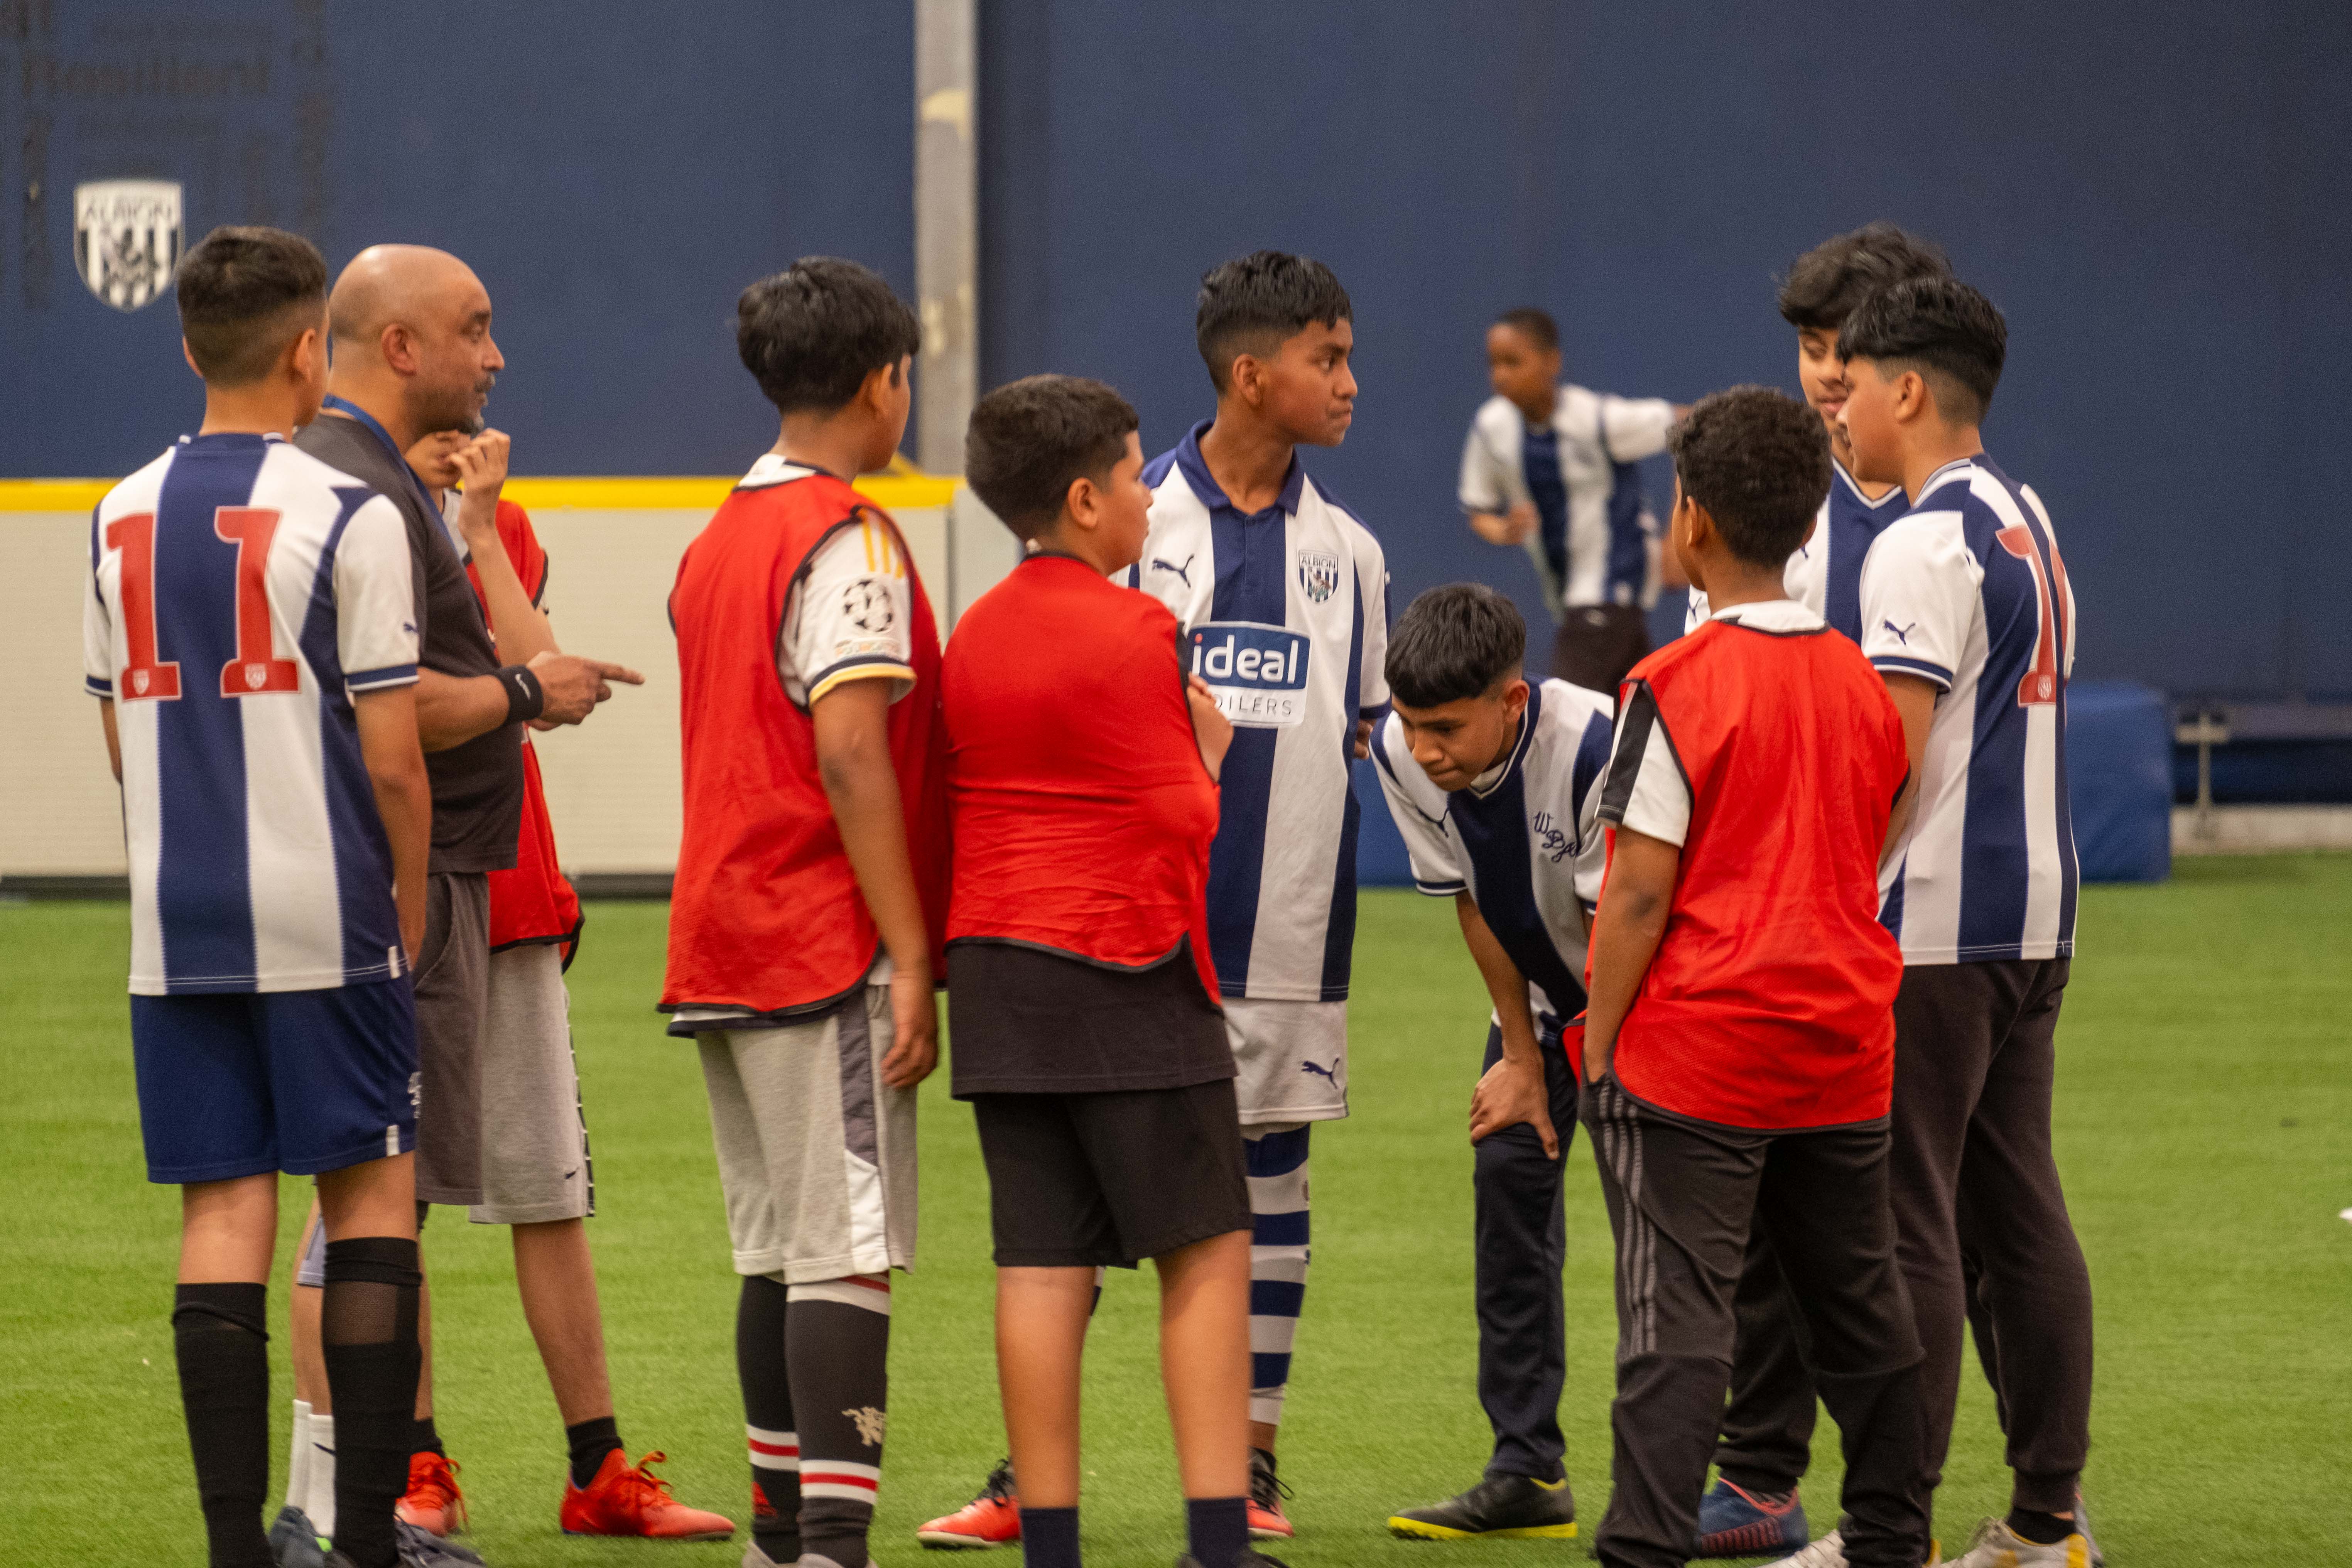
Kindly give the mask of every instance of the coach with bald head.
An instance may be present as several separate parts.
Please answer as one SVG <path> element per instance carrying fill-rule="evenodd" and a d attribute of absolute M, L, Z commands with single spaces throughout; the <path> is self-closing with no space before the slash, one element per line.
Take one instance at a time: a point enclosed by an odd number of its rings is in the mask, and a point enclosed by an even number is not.
<path fill-rule="evenodd" d="M 332 367 L 324 414 L 298 434 L 296 445 L 394 500 L 404 517 L 411 551 L 421 659 L 415 702 L 431 785 L 433 822 L 425 947 L 413 956 L 421 1065 L 416 1194 L 421 1203 L 472 1205 L 481 1201 L 479 1037 L 483 1026 L 488 954 L 488 873 L 514 866 L 525 788 L 520 741 L 524 722 L 577 723 L 611 694 L 610 680 L 638 684 L 643 678 L 621 667 L 551 651 L 517 665 L 500 665 L 490 629 L 440 516 L 402 454 L 423 437 L 445 429 L 479 430 L 483 406 L 503 361 L 490 333 L 491 301 L 479 279 L 456 256 L 422 247 L 376 246 L 359 253 L 339 278 L 328 301 Z"/>

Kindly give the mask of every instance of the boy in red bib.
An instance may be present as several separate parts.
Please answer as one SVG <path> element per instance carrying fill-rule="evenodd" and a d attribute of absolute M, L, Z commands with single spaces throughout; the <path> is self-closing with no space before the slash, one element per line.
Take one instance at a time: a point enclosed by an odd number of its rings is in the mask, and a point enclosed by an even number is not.
<path fill-rule="evenodd" d="M 938 708 L 939 645 L 929 606 L 895 525 L 851 489 L 850 478 L 887 465 L 906 426 L 915 314 L 868 268 L 815 257 L 748 288 L 739 300 L 738 351 L 781 416 L 781 436 L 685 552 L 668 607 L 678 641 L 685 808 L 663 1004 L 672 1033 L 698 1040 L 741 1295 L 736 1339 L 753 1484 L 754 1539 L 745 1567 L 864 1568 L 885 1429 L 890 1269 L 910 1267 L 915 1236 L 915 1088 L 937 1062 L 938 922 L 945 912 L 944 795 Z"/>
<path fill-rule="evenodd" d="M 1162 1363 L 1188 1514 L 1189 1562 L 1214 1568 L 1262 1561 L 1247 1546 L 1250 1209 L 1228 1044 L 1208 944 L 1206 886 L 1219 806 L 1215 779 L 1233 732 L 1203 684 L 1182 674 L 1175 617 L 1155 600 L 1107 580 L 1139 559 L 1150 506 L 1134 410 L 1099 382 L 1040 375 L 995 390 L 974 407 L 966 445 L 972 488 L 1029 547 L 1027 558 L 961 620 L 942 670 L 954 868 L 949 929 L 955 1096 L 972 1100 L 992 1190 L 1000 1378 L 1013 1468 L 1021 1479 L 1023 1552 L 1031 1568 L 1078 1568 L 1078 1366 L 1099 1268 L 1155 1259 L 1162 1286 Z"/>
<path fill-rule="evenodd" d="M 1830 456 L 1819 417 L 1779 393 L 1748 386 L 1702 400 L 1671 437 L 1678 481 L 1670 544 L 1714 608 L 1709 624 L 1637 664 L 1621 689 L 1614 750 L 1598 816 L 1615 828 L 1590 950 L 1583 1108 L 1618 1247 L 1614 1491 L 1595 1546 L 1609 1568 L 1664 1568 L 1687 1562 L 1731 1366 L 1736 1289 L 1752 1228 L 1769 1237 L 1806 1329 L 1803 1350 L 1844 1442 L 1844 1558 L 1857 1568 L 1914 1568 L 1927 1557 L 1927 1521 L 1916 1489 L 1924 1461 L 1918 1344 L 1897 1259 L 1888 1191 L 1888 1120 L 1900 952 L 1877 920 L 1876 866 L 1906 773 L 1902 722 L 1858 648 L 1783 593 L 1781 569 L 1829 489 Z"/>

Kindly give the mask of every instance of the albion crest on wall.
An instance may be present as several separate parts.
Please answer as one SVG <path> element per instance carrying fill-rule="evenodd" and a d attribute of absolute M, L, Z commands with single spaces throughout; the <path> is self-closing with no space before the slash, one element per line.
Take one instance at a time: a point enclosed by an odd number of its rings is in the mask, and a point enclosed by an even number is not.
<path fill-rule="evenodd" d="M 168 287 L 183 245 L 183 187 L 176 182 L 152 180 L 115 180 L 79 184 L 74 193 L 76 268 L 93 295 L 118 310 L 133 312 L 150 302 Z"/>

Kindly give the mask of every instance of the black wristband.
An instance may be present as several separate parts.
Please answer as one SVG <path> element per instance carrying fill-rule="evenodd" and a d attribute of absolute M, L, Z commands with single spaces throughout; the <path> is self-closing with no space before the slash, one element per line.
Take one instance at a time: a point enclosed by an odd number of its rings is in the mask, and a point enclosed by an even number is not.
<path fill-rule="evenodd" d="M 524 666 L 515 665 L 503 667 L 496 672 L 508 700 L 507 724 L 538 719 L 545 709 L 545 695 L 543 688 L 535 674 Z"/>

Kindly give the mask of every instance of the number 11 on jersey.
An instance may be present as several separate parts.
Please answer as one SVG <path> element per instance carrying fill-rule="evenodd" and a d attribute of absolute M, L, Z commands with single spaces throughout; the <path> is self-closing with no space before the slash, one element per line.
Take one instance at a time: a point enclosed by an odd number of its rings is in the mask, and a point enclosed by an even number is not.
<path fill-rule="evenodd" d="M 268 557 L 281 513 L 270 509 L 224 507 L 215 510 L 215 536 L 238 551 L 235 578 L 236 657 L 221 668 L 219 690 L 224 698 L 299 691 L 299 670 L 294 659 L 277 658 L 267 590 Z M 116 684 L 116 697 L 122 701 L 177 700 L 181 695 L 179 663 L 163 658 L 158 645 L 154 576 L 155 516 L 151 512 L 121 516 L 105 526 L 105 544 L 121 554 L 120 592 L 128 663 Z"/>

